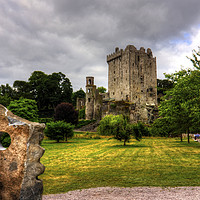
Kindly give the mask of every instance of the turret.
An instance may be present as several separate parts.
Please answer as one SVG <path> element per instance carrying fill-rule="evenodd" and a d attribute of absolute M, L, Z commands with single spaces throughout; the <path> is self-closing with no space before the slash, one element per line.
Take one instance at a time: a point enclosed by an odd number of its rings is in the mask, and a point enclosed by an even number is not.
<path fill-rule="evenodd" d="M 94 84 L 94 77 L 86 77 L 86 111 L 85 112 L 86 116 L 86 120 L 92 120 L 94 117 L 94 110 L 95 96 L 96 86 Z"/>

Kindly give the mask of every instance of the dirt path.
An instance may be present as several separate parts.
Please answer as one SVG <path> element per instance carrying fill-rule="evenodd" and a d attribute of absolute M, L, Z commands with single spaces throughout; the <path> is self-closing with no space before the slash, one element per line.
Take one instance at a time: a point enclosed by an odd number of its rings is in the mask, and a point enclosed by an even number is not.
<path fill-rule="evenodd" d="M 128 188 L 106 187 L 102 187 L 100 188 L 94 188 L 81 190 L 71 191 L 67 193 L 63 194 L 48 195 L 44 195 L 42 200 L 200 200 L 200 187 L 182 187 L 170 188 L 148 187 L 140 187 Z"/>

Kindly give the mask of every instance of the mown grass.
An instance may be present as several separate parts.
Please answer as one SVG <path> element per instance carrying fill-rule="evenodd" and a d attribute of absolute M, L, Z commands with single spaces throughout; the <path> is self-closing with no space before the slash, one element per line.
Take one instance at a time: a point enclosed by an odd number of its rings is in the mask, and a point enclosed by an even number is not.
<path fill-rule="evenodd" d="M 44 194 L 57 193 L 63 193 L 72 190 L 87 188 L 109 186 L 129 187 L 140 186 L 158 186 L 162 187 L 175 186 L 200 186 L 200 180 L 199 166 L 200 162 L 200 144 L 192 141 L 188 145 L 186 141 L 182 142 L 178 139 L 166 138 L 146 138 L 141 140 L 140 142 L 133 140 L 124 147 L 123 143 L 116 140 L 108 140 L 107 138 L 97 139 L 85 139 L 80 135 L 72 139 L 67 143 L 55 143 L 54 141 L 46 140 L 43 141 L 42 145 L 46 150 L 44 155 L 41 160 L 42 164 L 44 164 L 46 168 L 45 173 L 38 178 L 43 179 L 44 185 Z"/>

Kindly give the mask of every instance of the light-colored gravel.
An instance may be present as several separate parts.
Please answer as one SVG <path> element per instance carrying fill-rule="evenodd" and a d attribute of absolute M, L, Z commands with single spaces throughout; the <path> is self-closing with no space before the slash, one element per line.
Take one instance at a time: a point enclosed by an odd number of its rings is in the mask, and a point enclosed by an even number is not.
<path fill-rule="evenodd" d="M 180 187 L 170 188 L 148 187 L 138 187 L 128 188 L 108 187 L 102 187 L 98 188 L 95 188 L 87 189 L 72 191 L 69 192 L 64 194 L 47 195 L 43 195 L 43 196 L 42 200 L 200 200 L 200 187 Z"/>

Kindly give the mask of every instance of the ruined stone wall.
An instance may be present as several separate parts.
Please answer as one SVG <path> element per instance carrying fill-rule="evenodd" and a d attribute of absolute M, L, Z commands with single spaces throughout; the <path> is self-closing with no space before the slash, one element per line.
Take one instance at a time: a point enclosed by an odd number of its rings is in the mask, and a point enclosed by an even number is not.
<path fill-rule="evenodd" d="M 40 163 L 40 159 L 44 153 L 44 149 L 39 146 L 39 142 L 43 139 L 43 132 L 45 125 L 28 121 L 16 116 L 9 111 L 4 107 L 0 104 L 0 133 L 8 133 L 11 138 L 11 145 L 6 149 L 1 147 L 0 152 L 0 200 L 38 200 L 42 199 L 43 186 L 42 181 L 38 179 L 38 176 L 44 172 L 44 166 Z"/>

